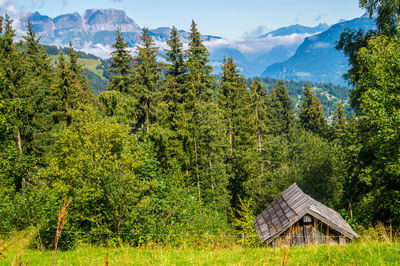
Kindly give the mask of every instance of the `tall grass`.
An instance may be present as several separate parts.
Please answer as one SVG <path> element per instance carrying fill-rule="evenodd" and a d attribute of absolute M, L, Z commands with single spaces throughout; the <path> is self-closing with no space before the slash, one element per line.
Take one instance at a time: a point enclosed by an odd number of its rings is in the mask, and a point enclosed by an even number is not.
<path fill-rule="evenodd" d="M 58 242 L 60 238 L 62 231 L 64 228 L 67 222 L 67 211 L 69 206 L 71 202 L 71 199 L 66 199 L 68 200 L 65 200 L 62 207 L 59 212 L 57 226 L 56 234 L 55 238 L 55 242 L 54 246 L 55 246 L 54 250 L 53 263 L 52 265 L 54 266 L 55 265 L 56 257 L 58 246 Z"/>
<path fill-rule="evenodd" d="M 58 251 L 57 256 L 57 265 L 64 265 L 164 265 L 210 265 L 224 265 L 228 264 L 243 265 L 261 264 L 266 265 L 400 265 L 400 246 L 398 242 L 398 233 L 381 225 L 374 227 L 359 230 L 360 238 L 346 245 L 314 245 L 284 248 L 260 247 L 241 247 L 241 239 L 227 239 L 222 236 L 208 236 L 208 242 L 203 239 L 199 241 L 199 237 L 187 237 L 187 241 L 179 245 L 162 243 L 148 243 L 139 247 L 132 247 L 125 245 L 114 247 L 100 247 L 87 244 L 83 244 L 73 250 L 67 251 Z M 51 265 L 54 252 L 31 249 L 22 244 L 22 253 L 19 245 L 21 241 L 26 243 L 30 233 L 26 232 L 23 237 L 4 239 L 0 243 L 0 247 L 10 245 L 7 249 L 2 249 L 3 256 L 0 260 L 0 265 L 11 265 L 17 253 L 21 262 L 27 262 L 31 265 Z"/>

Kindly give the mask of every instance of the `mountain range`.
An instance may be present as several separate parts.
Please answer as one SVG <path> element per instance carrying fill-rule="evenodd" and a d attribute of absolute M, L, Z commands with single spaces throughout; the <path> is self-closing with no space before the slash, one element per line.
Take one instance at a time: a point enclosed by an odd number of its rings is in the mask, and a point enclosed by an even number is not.
<path fill-rule="evenodd" d="M 342 77 L 348 70 L 348 62 L 343 53 L 335 49 L 336 43 L 340 38 L 340 34 L 347 28 L 353 30 L 359 30 L 368 31 L 376 28 L 375 22 L 367 16 L 363 16 L 352 20 L 341 22 L 333 25 L 327 30 L 307 38 L 304 41 L 298 48 L 295 54 L 286 61 L 281 62 L 270 65 L 266 69 L 262 74 L 263 77 L 269 77 L 281 79 L 298 81 L 303 80 L 311 80 L 317 82 L 331 82 L 335 84 L 346 84 Z"/>
<path fill-rule="evenodd" d="M 322 82 L 331 82 L 337 84 L 345 84 L 341 76 L 348 68 L 346 59 L 341 52 L 335 50 L 334 46 L 344 28 L 369 30 L 375 27 L 374 21 L 366 16 L 348 21 L 342 21 L 334 25 L 321 24 L 315 27 L 308 27 L 297 24 L 275 30 L 262 35 L 238 39 L 229 39 L 221 37 L 208 35 L 202 35 L 202 40 L 210 52 L 210 60 L 216 72 L 220 71 L 220 67 L 224 57 L 232 56 L 244 75 L 248 77 L 258 76 L 298 80 L 308 80 Z M 26 14 L 20 18 L 20 25 L 25 25 L 29 19 L 32 23 L 33 28 L 41 38 L 41 43 L 49 45 L 67 46 L 71 40 L 75 48 L 104 58 L 109 57 L 112 50 L 112 45 L 115 41 L 115 33 L 118 28 L 133 51 L 143 29 L 122 10 L 110 9 L 87 9 L 82 16 L 78 13 L 66 14 L 51 18 L 38 12 Z M 166 41 L 169 37 L 170 27 L 162 27 L 148 30 L 162 52 L 166 46 Z M 188 43 L 189 32 L 179 29 L 179 34 L 184 45 Z"/>

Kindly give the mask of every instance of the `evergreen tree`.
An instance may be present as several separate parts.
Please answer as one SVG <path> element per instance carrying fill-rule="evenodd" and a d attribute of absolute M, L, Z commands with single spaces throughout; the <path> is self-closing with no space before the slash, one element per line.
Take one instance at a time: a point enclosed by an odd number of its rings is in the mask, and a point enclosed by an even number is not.
<path fill-rule="evenodd" d="M 184 58 L 183 45 L 179 37 L 179 33 L 174 25 L 171 31 L 169 39 L 167 40 L 167 44 L 169 47 L 169 49 L 166 49 L 164 57 L 167 61 L 166 68 L 167 72 L 166 73 L 167 76 L 171 76 L 177 78 L 179 82 L 185 73 L 186 72 Z"/>
<path fill-rule="evenodd" d="M 158 82 L 160 77 L 161 67 L 159 61 L 157 63 L 158 49 L 155 45 L 154 41 L 150 35 L 148 29 L 144 28 L 141 36 L 140 37 L 141 42 L 138 43 L 137 48 L 137 55 L 134 59 L 133 67 L 134 65 L 135 83 L 135 95 L 138 100 L 138 107 L 139 113 L 137 119 L 137 129 L 143 128 L 148 133 L 151 125 L 156 121 L 156 108 L 157 102 L 156 102 L 158 90 Z"/>
<path fill-rule="evenodd" d="M 250 88 L 252 92 L 250 96 L 251 103 L 254 111 L 255 130 L 257 141 L 257 148 L 260 155 L 262 151 L 263 141 L 263 137 L 266 132 L 266 109 L 265 98 L 262 96 L 264 87 L 263 86 L 259 79 L 254 79 L 251 84 Z"/>
<path fill-rule="evenodd" d="M 52 114 L 53 120 L 55 124 L 65 121 L 68 126 L 71 122 L 71 115 L 69 114 L 71 110 L 78 109 L 83 104 L 85 105 L 94 103 L 90 92 L 88 89 L 87 81 L 81 73 L 82 72 L 81 67 L 77 62 L 77 56 L 72 47 L 69 48 L 69 63 L 66 59 L 62 51 L 60 53 L 57 61 L 58 63 L 56 67 L 56 81 L 52 88 L 51 102 L 53 111 Z"/>
<path fill-rule="evenodd" d="M 170 38 L 166 41 L 169 47 L 170 48 L 165 50 L 166 54 L 164 56 L 166 62 L 165 66 L 166 70 L 166 76 L 165 85 L 163 89 L 163 99 L 166 103 L 168 110 L 167 120 L 173 124 L 180 109 L 182 109 L 182 104 L 187 93 L 186 87 L 184 83 L 184 79 L 186 72 L 186 67 L 184 59 L 183 45 L 179 38 L 178 30 L 174 27 L 173 27 L 170 34 Z"/>
<path fill-rule="evenodd" d="M 32 24 L 29 20 L 28 22 L 27 27 L 27 34 L 24 38 L 24 44 L 26 51 L 27 59 L 29 60 L 30 72 L 34 72 L 38 76 L 42 75 L 46 75 L 46 79 L 50 80 L 51 73 L 52 69 L 50 63 L 50 59 L 42 45 L 39 44 L 40 40 L 40 37 L 37 37 Z"/>
<path fill-rule="evenodd" d="M 111 75 L 111 79 L 108 85 L 108 90 L 117 90 L 126 93 L 130 93 L 132 89 L 133 80 L 132 75 L 133 75 L 133 71 L 132 67 L 133 59 L 128 50 L 128 45 L 123 39 L 121 32 L 117 29 L 116 37 L 116 41 L 113 45 L 114 51 L 111 53 L 112 57 L 112 62 L 110 68 Z"/>
<path fill-rule="evenodd" d="M 314 95 L 308 83 L 304 89 L 303 96 L 303 100 L 301 104 L 299 115 L 301 125 L 306 129 L 323 137 L 327 135 L 327 126 L 325 118 L 323 113 L 323 109 L 318 98 Z"/>
<path fill-rule="evenodd" d="M 203 44 L 201 40 L 201 36 L 197 29 L 197 26 L 194 21 L 192 21 L 191 30 L 189 38 L 189 48 L 186 52 L 187 60 L 187 68 L 186 83 L 190 91 L 189 94 L 197 98 L 198 99 L 202 98 L 207 99 L 210 97 L 210 90 L 212 86 L 214 76 L 210 75 L 212 71 L 212 67 L 208 64 L 209 62 L 208 55 L 209 57 L 209 52 Z"/>
<path fill-rule="evenodd" d="M 272 134 L 275 136 L 283 134 L 288 134 L 290 128 L 294 121 L 293 106 L 290 96 L 289 96 L 287 88 L 283 80 L 280 80 L 272 91 L 270 99 L 270 105 L 271 111 L 269 116 L 271 123 Z"/>
<path fill-rule="evenodd" d="M 166 61 L 165 65 L 166 75 L 163 84 L 162 89 L 160 120 L 163 124 L 166 131 L 169 131 L 164 133 L 164 145 L 165 147 L 162 160 L 160 157 L 160 162 L 162 162 L 169 167 L 175 164 L 185 161 L 183 149 L 183 145 L 181 133 L 184 127 L 181 121 L 184 114 L 183 102 L 185 101 L 185 96 L 187 92 L 185 84 L 184 76 L 186 72 L 186 68 L 184 60 L 183 44 L 180 40 L 177 29 L 173 27 L 170 33 L 170 36 L 167 42 L 169 49 L 164 49 L 165 53 L 164 57 Z"/>
<path fill-rule="evenodd" d="M 333 138 L 342 140 L 346 138 L 347 134 L 347 126 L 349 121 L 344 111 L 344 108 L 341 102 L 340 102 L 337 109 L 334 114 L 332 124 L 333 134 Z"/>
<path fill-rule="evenodd" d="M 224 60 L 223 71 L 219 96 L 219 102 L 224 114 L 226 132 L 226 136 L 229 141 L 229 148 L 227 156 L 228 172 L 230 175 L 230 190 L 232 194 L 232 207 L 236 208 L 240 205 L 239 198 L 244 196 L 244 190 L 243 186 L 245 182 L 251 178 L 252 171 L 257 165 L 257 160 L 255 159 L 257 148 L 256 134 L 252 129 L 254 128 L 252 124 L 249 125 L 249 121 L 254 121 L 250 116 L 249 108 L 248 104 L 250 100 L 249 95 L 244 77 L 240 75 L 236 65 L 231 58 Z"/>
<path fill-rule="evenodd" d="M 70 78 L 74 80 L 74 85 L 79 87 L 78 90 L 82 92 L 82 94 L 86 94 L 87 93 L 89 89 L 89 85 L 87 79 L 87 77 L 83 75 L 83 71 L 82 67 L 83 66 L 78 63 L 79 56 L 78 55 L 73 48 L 72 44 L 70 41 L 69 46 L 68 52 L 69 62 L 68 67 L 71 75 L 73 76 Z M 86 97 L 89 95 L 82 95 L 82 97 Z"/>
<path fill-rule="evenodd" d="M 50 132 L 53 125 L 52 121 L 49 115 L 51 107 L 49 103 L 50 87 L 54 81 L 53 70 L 50 61 L 50 59 L 43 46 L 39 44 L 40 38 L 36 36 L 36 34 L 30 21 L 28 21 L 27 28 L 27 34 L 24 39 L 23 45 L 26 50 L 26 64 L 27 68 L 25 76 L 25 80 L 22 91 L 23 96 L 31 107 L 29 109 L 32 111 L 28 114 L 27 121 L 24 123 L 28 126 L 26 131 L 25 129 L 27 148 L 28 153 L 34 152 L 38 158 L 43 154 L 46 148 L 50 145 Z"/>

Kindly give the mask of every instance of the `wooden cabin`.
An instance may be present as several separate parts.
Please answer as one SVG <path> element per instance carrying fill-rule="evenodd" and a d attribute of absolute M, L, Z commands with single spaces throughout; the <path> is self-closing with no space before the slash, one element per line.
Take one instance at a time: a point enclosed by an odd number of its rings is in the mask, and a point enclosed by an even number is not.
<path fill-rule="evenodd" d="M 343 244 L 353 240 L 357 235 L 339 213 L 317 201 L 311 197 L 307 195 L 294 183 L 274 201 L 260 214 L 254 220 L 254 222 L 260 241 L 268 245 L 277 246 L 291 246 L 313 244 Z"/>

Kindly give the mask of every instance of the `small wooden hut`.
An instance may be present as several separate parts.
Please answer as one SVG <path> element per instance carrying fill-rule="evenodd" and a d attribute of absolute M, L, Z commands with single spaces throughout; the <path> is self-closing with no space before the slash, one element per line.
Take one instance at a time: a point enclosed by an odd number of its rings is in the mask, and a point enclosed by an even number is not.
<path fill-rule="evenodd" d="M 267 245 L 278 246 L 289 246 L 313 244 L 323 243 L 330 244 L 343 244 L 358 236 L 351 228 L 347 222 L 343 219 L 339 213 L 324 205 L 307 195 L 294 183 L 274 201 L 260 214 L 253 220 L 260 240 Z"/>

